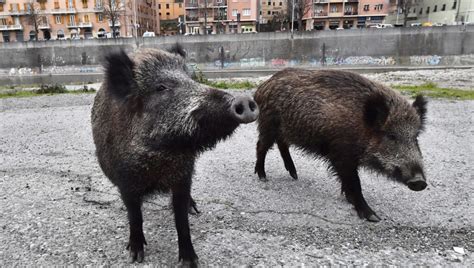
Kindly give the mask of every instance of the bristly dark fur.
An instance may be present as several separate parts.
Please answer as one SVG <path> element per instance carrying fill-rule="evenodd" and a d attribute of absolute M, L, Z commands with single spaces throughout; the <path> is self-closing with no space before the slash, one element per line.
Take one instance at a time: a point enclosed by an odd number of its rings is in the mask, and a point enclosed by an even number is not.
<path fill-rule="evenodd" d="M 108 84 L 108 88 L 110 92 L 119 97 L 124 97 L 131 93 L 134 86 L 134 80 L 133 69 L 135 65 L 133 61 L 127 55 L 123 49 L 118 51 L 114 51 L 105 56 L 105 60 L 104 64 L 106 80 Z"/>
<path fill-rule="evenodd" d="M 423 96 L 421 95 L 417 95 L 414 102 L 413 101 L 413 106 L 416 110 L 421 120 L 422 129 L 424 129 L 426 119 L 427 107 L 427 103 L 428 103 L 427 99 Z"/>
<path fill-rule="evenodd" d="M 190 234 L 188 216 L 191 206 L 197 211 L 191 196 L 191 187 L 195 161 L 201 152 L 213 148 L 216 143 L 229 137 L 240 123 L 256 119 L 258 111 L 252 114 L 250 104 L 256 106 L 249 96 L 238 98 L 248 104 L 248 117 L 244 118 L 232 108 L 240 102 L 234 102 L 237 98 L 228 93 L 194 82 L 186 73 L 185 62 L 182 57 L 186 54 L 178 43 L 170 52 L 153 49 L 142 49 L 130 58 L 124 51 L 113 52 L 106 57 L 105 68 L 105 80 L 95 98 L 92 110 L 92 131 L 98 159 L 101 168 L 112 183 L 117 186 L 128 213 L 130 232 L 128 248 L 130 252 L 131 261 L 143 262 L 146 241 L 143 231 L 142 203 L 144 197 L 151 193 L 171 191 L 173 209 L 178 237 L 179 259 L 195 267 L 198 259 L 193 247 Z"/>
<path fill-rule="evenodd" d="M 368 97 L 364 105 L 364 115 L 365 121 L 369 127 L 374 127 L 377 129 L 381 128 L 385 122 L 389 114 L 389 107 L 387 106 L 386 99 L 383 95 L 376 93 Z"/>
<path fill-rule="evenodd" d="M 186 52 L 183 47 L 180 43 L 175 43 L 168 51 L 168 52 L 173 53 L 179 55 L 183 58 L 186 58 Z"/>
<path fill-rule="evenodd" d="M 354 206 L 359 216 L 370 221 L 381 220 L 369 206 L 363 197 L 358 170 L 362 167 L 385 175 L 405 184 L 416 179 L 418 183 L 424 179 L 421 152 L 416 141 L 420 128 L 420 117 L 423 121 L 426 111 L 424 98 L 417 97 L 413 106 L 397 92 L 378 83 L 369 80 L 360 75 L 351 72 L 332 70 L 313 71 L 289 68 L 278 72 L 259 87 L 253 96 L 260 108 L 258 123 L 259 138 L 257 143 L 255 171 L 261 180 L 266 181 L 265 158 L 268 151 L 276 142 L 286 169 L 294 179 L 298 179 L 296 169 L 290 154 L 289 147 L 294 146 L 320 158 L 328 162 L 330 168 L 341 182 L 341 190 Z"/>

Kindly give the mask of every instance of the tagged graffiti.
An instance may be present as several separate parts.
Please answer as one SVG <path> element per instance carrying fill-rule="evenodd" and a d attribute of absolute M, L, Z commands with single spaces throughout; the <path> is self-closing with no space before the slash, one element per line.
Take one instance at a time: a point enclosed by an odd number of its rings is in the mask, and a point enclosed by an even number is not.
<path fill-rule="evenodd" d="M 286 67 L 288 63 L 288 61 L 284 59 L 280 59 L 279 58 L 275 59 L 272 59 L 271 62 L 271 66 L 274 67 Z"/>
<path fill-rule="evenodd" d="M 413 65 L 439 65 L 441 61 L 442 56 L 433 55 L 430 55 L 426 56 L 410 56 L 410 64 Z"/>
<path fill-rule="evenodd" d="M 308 61 L 311 66 L 319 67 L 325 65 L 331 66 L 334 65 L 370 65 L 383 66 L 396 65 L 396 60 L 392 57 L 386 57 L 356 56 L 351 56 L 346 58 L 340 57 L 333 57 L 329 56 L 324 59 L 319 59 L 313 58 Z"/>
<path fill-rule="evenodd" d="M 259 58 L 244 58 L 240 60 L 240 67 L 248 68 L 257 67 L 264 67 L 265 65 L 265 61 L 263 58 L 257 57 Z"/>

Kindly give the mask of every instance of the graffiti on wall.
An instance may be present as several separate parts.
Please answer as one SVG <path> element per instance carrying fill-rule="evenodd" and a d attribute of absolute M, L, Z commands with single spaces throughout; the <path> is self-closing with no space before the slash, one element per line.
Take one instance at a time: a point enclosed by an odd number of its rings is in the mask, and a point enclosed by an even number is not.
<path fill-rule="evenodd" d="M 243 68 L 247 68 L 264 67 L 265 65 L 265 59 L 260 57 L 256 57 L 258 58 L 244 58 L 240 60 L 240 67 Z"/>
<path fill-rule="evenodd" d="M 429 55 L 427 56 L 410 56 L 410 65 L 431 65 L 429 66 L 435 65 L 439 65 L 441 61 L 442 57 L 441 56 L 433 55 Z"/>
<path fill-rule="evenodd" d="M 316 67 L 320 67 L 325 65 L 329 66 L 340 65 L 366 65 L 387 66 L 394 65 L 398 62 L 392 57 L 386 57 L 356 56 L 352 56 L 344 58 L 345 57 L 335 57 L 330 56 L 323 58 L 313 58 L 309 60 L 309 65 Z"/>

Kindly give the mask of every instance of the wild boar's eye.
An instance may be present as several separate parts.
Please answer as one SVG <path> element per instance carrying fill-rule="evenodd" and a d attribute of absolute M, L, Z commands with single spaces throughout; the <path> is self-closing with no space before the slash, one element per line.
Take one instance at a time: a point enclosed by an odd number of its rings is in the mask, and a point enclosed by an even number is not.
<path fill-rule="evenodd" d="M 168 88 L 164 85 L 158 85 L 156 88 L 157 91 L 163 91 L 167 89 Z"/>
<path fill-rule="evenodd" d="M 389 133 L 386 135 L 388 139 L 392 141 L 396 141 L 397 139 L 397 137 L 393 134 Z"/>

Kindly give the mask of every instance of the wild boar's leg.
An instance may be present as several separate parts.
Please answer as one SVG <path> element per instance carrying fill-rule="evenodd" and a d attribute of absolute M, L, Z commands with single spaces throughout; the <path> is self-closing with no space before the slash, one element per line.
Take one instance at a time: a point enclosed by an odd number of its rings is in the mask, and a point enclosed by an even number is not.
<path fill-rule="evenodd" d="M 130 228 L 130 234 L 129 243 L 127 247 L 130 253 L 130 262 L 142 262 L 144 258 L 144 245 L 146 245 L 146 241 L 144 236 L 142 227 L 143 225 L 142 211 L 141 210 L 142 201 L 141 197 L 131 193 L 122 193 L 122 198 L 125 205 L 127 209 Z"/>
<path fill-rule="evenodd" d="M 191 187 L 190 183 L 188 184 L 184 184 L 176 185 L 172 190 L 172 197 L 173 209 L 175 217 L 175 223 L 178 236 L 179 252 L 179 261 L 183 260 L 183 264 L 189 265 L 193 266 L 197 264 L 198 257 L 195 253 L 191 240 L 189 224 L 188 215 L 190 205 L 191 197 L 190 193 Z"/>
<path fill-rule="evenodd" d="M 345 166 L 341 165 L 333 164 L 335 170 L 341 181 L 341 191 L 345 194 L 346 198 L 355 208 L 360 218 L 364 218 L 372 222 L 377 222 L 381 220 L 369 206 L 365 200 L 363 196 L 361 187 L 360 180 L 356 166 L 352 167 L 346 165 L 352 161 L 344 161 L 346 164 Z"/>
<path fill-rule="evenodd" d="M 290 175 L 294 180 L 298 180 L 296 169 L 295 167 L 289 151 L 289 147 L 287 143 L 286 143 L 280 139 L 278 139 L 277 142 L 278 147 L 286 169 L 290 174 Z"/>
<path fill-rule="evenodd" d="M 257 144 L 257 159 L 255 169 L 255 173 L 257 173 L 261 181 L 269 181 L 266 179 L 265 166 L 265 161 L 266 155 L 268 151 L 274 143 L 274 139 L 271 139 L 261 136 L 258 141 Z"/>
<path fill-rule="evenodd" d="M 194 215 L 198 214 L 201 212 L 197 209 L 197 205 L 193 198 L 191 197 L 190 199 L 189 214 Z"/>

